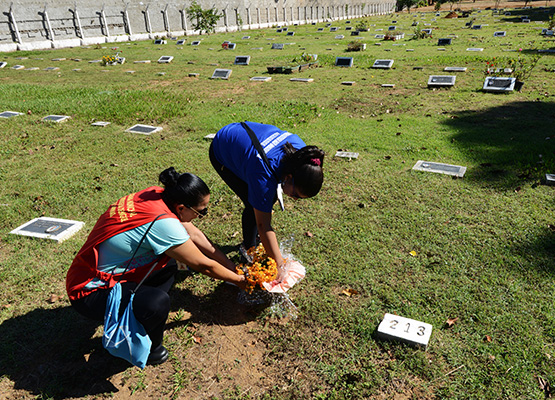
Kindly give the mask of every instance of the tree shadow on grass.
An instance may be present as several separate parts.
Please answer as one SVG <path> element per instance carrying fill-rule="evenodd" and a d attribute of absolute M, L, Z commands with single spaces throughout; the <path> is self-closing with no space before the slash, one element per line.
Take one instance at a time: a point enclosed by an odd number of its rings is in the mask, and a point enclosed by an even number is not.
<path fill-rule="evenodd" d="M 443 122 L 456 132 L 452 137 L 452 142 L 459 146 L 464 155 L 479 164 L 466 171 L 468 178 L 484 182 L 502 189 L 514 189 L 514 185 L 519 182 L 533 182 L 540 183 L 547 173 L 555 173 L 555 137 L 553 130 L 555 123 L 555 102 L 511 102 L 498 106 L 477 110 L 464 110 L 452 113 L 452 118 Z M 491 96 L 504 96 L 507 94 L 491 94 Z"/>
<path fill-rule="evenodd" d="M 69 306 L 52 309 L 36 309 L 24 315 L 5 320 L 0 326 L 0 376 L 4 376 L 14 382 L 14 391 L 23 390 L 36 396 L 41 396 L 58 400 L 114 393 L 120 390 L 109 381 L 113 376 L 133 367 L 125 360 L 111 356 L 102 346 L 101 337 L 95 334 L 101 323 L 84 318 Z M 256 318 L 256 313 L 249 307 L 238 305 L 236 301 L 238 288 L 221 283 L 211 294 L 202 297 L 196 296 L 186 290 L 174 289 L 170 292 L 172 310 L 182 309 L 191 313 L 191 321 L 203 323 L 217 323 L 223 325 L 241 324 Z M 167 320 L 166 331 L 183 323 Z"/>

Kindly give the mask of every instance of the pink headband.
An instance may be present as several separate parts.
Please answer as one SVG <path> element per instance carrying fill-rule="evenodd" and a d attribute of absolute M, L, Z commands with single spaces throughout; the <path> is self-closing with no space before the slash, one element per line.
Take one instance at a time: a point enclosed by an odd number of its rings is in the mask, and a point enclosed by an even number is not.
<path fill-rule="evenodd" d="M 318 158 L 314 158 L 312 159 L 311 160 L 311 161 L 314 165 L 321 166 L 321 160 Z"/>

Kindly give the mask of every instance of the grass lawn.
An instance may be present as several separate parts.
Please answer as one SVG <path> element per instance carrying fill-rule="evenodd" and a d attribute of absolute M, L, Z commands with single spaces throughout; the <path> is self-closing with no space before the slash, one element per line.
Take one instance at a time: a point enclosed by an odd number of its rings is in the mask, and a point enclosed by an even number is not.
<path fill-rule="evenodd" d="M 0 109 L 21 112 L 20 116 L 0 120 L 0 390 L 9 399 L 129 398 L 314 399 L 541 399 L 552 396 L 555 383 L 555 252 L 554 189 L 545 183 L 545 173 L 555 173 L 555 52 L 555 38 L 540 35 L 554 9 L 507 9 L 511 14 L 475 11 L 467 18 L 446 19 L 447 12 L 405 13 L 332 23 L 336 33 L 324 24 L 287 27 L 294 36 L 272 29 L 187 37 L 185 44 L 121 43 L 78 48 L 1 54 L 8 65 L 0 71 Z M 294 237 L 293 254 L 304 263 L 308 276 L 289 292 L 298 310 L 298 319 L 276 319 L 267 309 L 237 304 L 237 290 L 203 276 L 181 273 L 172 294 L 172 310 L 164 340 L 172 356 L 166 364 L 139 370 L 109 356 L 100 343 L 102 327 L 85 320 L 71 309 L 65 290 L 65 272 L 99 216 L 116 199 L 155 184 L 159 173 L 168 166 L 197 174 L 212 188 L 210 216 L 197 225 L 235 259 L 242 205 L 211 168 L 206 137 L 228 123 L 245 120 L 275 124 L 326 150 L 324 187 L 316 198 L 300 201 L 286 199 L 286 212 L 275 211 L 274 227 L 280 239 Z M 500 67 L 518 56 L 529 59 L 535 54 L 543 55 L 520 92 L 492 93 L 482 92 L 487 62 L 495 59 Z M 427 350 L 378 339 L 375 332 L 386 312 L 432 324 L 434 329 Z M 84 229 L 62 243 L 8 234 L 12 229 L 39 216 L 85 221 Z M 411 170 L 418 160 L 466 166 L 464 179 Z M 267 74 L 268 66 L 298 66 L 301 53 L 318 54 L 316 66 L 293 74 Z M 454 87 L 427 88 L 429 75 L 457 75 Z M 124 132 L 137 122 L 164 128 L 149 136 Z M 118 53 L 127 59 L 123 65 L 105 66 L 90 61 Z M 406 36 L 393 42 L 377 38 L 393 25 Z M 229 80 L 209 79 L 216 68 L 233 69 Z M 375 59 L 394 59 L 392 69 L 372 69 Z M 366 44 L 365 51 L 348 52 L 346 45 L 354 39 Z M 71 116 L 62 124 L 41 121 L 48 114 Z M 335 67 L 336 57 L 354 57 L 351 68 Z M 363 21 L 369 30 L 352 37 L 348 29 Z M 360 153 L 356 160 L 333 157 L 338 150 Z M 415 29 L 432 28 L 432 37 L 414 39 Z M 249 66 L 234 65 L 235 56 L 251 56 Z M 236 50 L 221 49 L 224 39 L 236 43 Z M 467 67 L 466 72 L 444 72 L 444 67 Z M 272 77 L 268 82 L 250 82 L 252 76 Z M 170 64 L 156 63 L 161 56 L 174 56 Z M 438 47 L 439 38 L 452 38 L 452 44 Z M 106 127 L 90 126 L 95 120 L 112 122 Z M 285 43 L 284 50 L 271 50 L 271 43 Z M 313 82 L 289 81 L 293 78 L 313 78 Z M 507 31 L 506 37 L 494 37 L 495 31 Z M 464 26 L 471 20 L 482 29 Z M 27 69 L 12 70 L 19 63 Z M 525 14 L 531 23 L 520 22 Z"/>

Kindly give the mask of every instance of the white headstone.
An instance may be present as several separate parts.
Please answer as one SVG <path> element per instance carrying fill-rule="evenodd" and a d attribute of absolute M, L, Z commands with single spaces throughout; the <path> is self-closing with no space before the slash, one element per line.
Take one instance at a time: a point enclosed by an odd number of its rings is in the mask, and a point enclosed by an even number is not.
<path fill-rule="evenodd" d="M 95 126 L 104 127 L 110 124 L 110 122 L 100 121 L 96 121 L 90 124 L 93 126 Z"/>
<path fill-rule="evenodd" d="M 264 77 L 257 76 L 250 78 L 251 81 L 266 82 L 271 80 L 273 78 L 269 77 Z"/>
<path fill-rule="evenodd" d="M 69 116 L 57 115 L 50 115 L 43 117 L 42 121 L 57 122 L 63 122 L 70 118 Z"/>
<path fill-rule="evenodd" d="M 377 336 L 382 339 L 400 341 L 415 346 L 427 348 L 433 328 L 431 324 L 399 316 L 392 314 L 386 313 L 377 330 Z"/>
<path fill-rule="evenodd" d="M 145 135 L 149 135 L 156 132 L 160 131 L 164 128 L 140 124 L 137 124 L 127 129 L 126 132 L 137 133 Z"/>

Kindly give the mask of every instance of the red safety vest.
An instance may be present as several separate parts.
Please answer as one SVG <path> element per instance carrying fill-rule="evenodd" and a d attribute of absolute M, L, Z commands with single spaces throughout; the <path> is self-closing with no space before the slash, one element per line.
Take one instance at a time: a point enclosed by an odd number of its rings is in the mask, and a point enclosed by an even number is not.
<path fill-rule="evenodd" d="M 154 186 L 133 194 L 123 197 L 109 207 L 107 211 L 100 217 L 82 248 L 78 253 L 68 271 L 66 279 L 66 289 L 70 299 L 75 300 L 83 297 L 95 290 L 111 288 L 119 281 L 123 282 L 130 281 L 139 283 L 142 278 L 146 275 L 155 261 L 144 266 L 129 271 L 124 274 L 114 274 L 98 271 L 98 245 L 117 234 L 136 228 L 152 221 L 161 214 L 165 214 L 158 219 L 177 217 L 166 205 L 161 196 L 164 188 Z M 91 290 L 84 290 L 85 286 L 96 277 L 110 284 Z M 163 254 L 154 270 L 162 269 L 168 262 L 170 258 Z"/>

